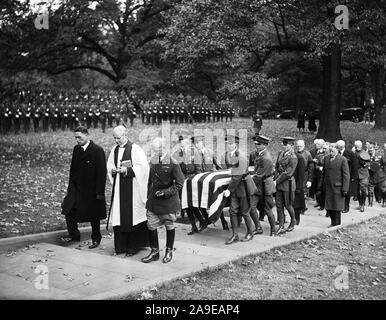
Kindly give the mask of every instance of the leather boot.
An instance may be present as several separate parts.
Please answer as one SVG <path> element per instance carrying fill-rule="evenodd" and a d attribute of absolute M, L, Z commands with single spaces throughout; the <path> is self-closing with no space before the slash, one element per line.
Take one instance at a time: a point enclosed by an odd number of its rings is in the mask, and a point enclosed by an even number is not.
<path fill-rule="evenodd" d="M 173 249 L 168 247 L 166 249 L 165 255 L 163 259 L 163 263 L 167 263 L 171 261 L 172 259 L 172 255 Z"/>
<path fill-rule="evenodd" d="M 157 229 L 155 230 L 150 230 L 148 231 L 149 237 L 149 241 L 151 249 L 151 251 L 147 257 L 141 259 L 142 262 L 147 263 L 159 260 L 159 249 L 158 234 Z"/>
<path fill-rule="evenodd" d="M 195 225 L 193 226 L 192 227 L 192 228 L 190 232 L 188 232 L 188 235 L 191 235 L 195 233 L 199 233 L 199 231 L 196 225 Z"/>
<path fill-rule="evenodd" d="M 151 251 L 148 256 L 145 257 L 140 260 L 144 263 L 150 263 L 150 262 L 159 260 L 159 249 L 157 248 L 152 248 Z"/>

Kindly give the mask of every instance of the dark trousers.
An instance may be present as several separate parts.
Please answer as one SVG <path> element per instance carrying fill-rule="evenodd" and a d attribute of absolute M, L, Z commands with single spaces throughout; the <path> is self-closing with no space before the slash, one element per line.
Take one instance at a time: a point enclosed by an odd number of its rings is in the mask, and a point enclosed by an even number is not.
<path fill-rule="evenodd" d="M 250 214 L 250 204 L 248 203 L 248 199 L 245 197 L 239 197 L 232 195 L 231 196 L 231 202 L 229 212 L 231 220 L 232 230 L 233 228 L 233 235 L 238 234 L 238 216 L 242 216 L 244 219 L 247 229 L 247 233 L 252 233 L 253 229 L 253 223 Z"/>
<path fill-rule="evenodd" d="M 76 212 L 73 208 L 66 216 L 66 220 L 67 228 L 70 238 L 80 241 L 80 234 L 76 217 Z M 93 242 L 100 242 L 102 238 L 100 230 L 100 220 L 95 220 L 97 221 L 91 221 L 92 232 L 91 237 Z"/>
<path fill-rule="evenodd" d="M 345 198 L 345 211 L 349 211 L 350 207 L 350 195 L 347 195 Z"/>
<path fill-rule="evenodd" d="M 251 196 L 251 208 L 250 215 L 255 225 L 255 226 L 257 230 L 260 226 L 261 227 L 257 213 L 257 208 L 259 208 L 260 212 L 260 216 L 263 215 L 267 215 L 271 229 L 271 230 L 275 230 L 275 219 L 274 215 L 272 211 L 274 204 L 273 196 L 271 195 L 266 195 L 264 200 L 263 195 L 255 195 L 255 194 Z"/>
<path fill-rule="evenodd" d="M 207 219 L 207 216 L 205 218 L 204 214 L 199 210 L 204 210 L 194 207 L 190 207 L 186 209 L 186 210 L 189 220 L 193 228 L 196 226 L 196 219 L 199 221 L 200 225 L 200 227 L 204 225 Z M 206 210 L 205 211 L 206 215 L 207 215 Z"/>
<path fill-rule="evenodd" d="M 285 207 L 288 211 L 290 215 L 291 220 L 290 225 L 294 225 L 295 223 L 295 214 L 293 206 L 294 192 L 285 191 L 277 190 L 276 193 L 276 203 L 278 219 L 279 223 L 279 227 L 283 227 L 285 222 L 285 216 L 284 209 Z"/>
<path fill-rule="evenodd" d="M 328 213 L 331 220 L 331 225 L 333 226 L 340 225 L 341 223 L 341 211 L 339 211 L 327 210 L 327 215 Z"/>

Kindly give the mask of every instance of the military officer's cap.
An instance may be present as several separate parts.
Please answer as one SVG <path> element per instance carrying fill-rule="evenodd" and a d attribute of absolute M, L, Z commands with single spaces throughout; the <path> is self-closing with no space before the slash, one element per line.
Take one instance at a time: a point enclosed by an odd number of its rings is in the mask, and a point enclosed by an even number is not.
<path fill-rule="evenodd" d="M 225 140 L 226 142 L 230 142 L 233 143 L 231 142 L 239 143 L 239 137 L 236 135 L 227 135 L 225 136 Z"/>
<path fill-rule="evenodd" d="M 256 144 L 257 143 L 268 145 L 269 141 L 271 141 L 271 139 L 265 136 L 261 135 L 257 135 L 252 138 Z"/>
<path fill-rule="evenodd" d="M 286 144 L 290 143 L 294 143 L 295 139 L 295 138 L 288 136 L 284 137 L 282 137 L 282 142 Z"/>

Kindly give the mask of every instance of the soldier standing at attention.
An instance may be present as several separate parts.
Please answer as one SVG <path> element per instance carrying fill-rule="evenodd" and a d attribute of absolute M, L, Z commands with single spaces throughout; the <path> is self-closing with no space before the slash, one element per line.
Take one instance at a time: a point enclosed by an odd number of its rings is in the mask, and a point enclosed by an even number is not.
<path fill-rule="evenodd" d="M 252 119 L 254 123 L 253 126 L 255 135 L 259 135 L 262 125 L 262 118 L 258 112 L 255 112 L 257 113 L 253 115 Z"/>
<path fill-rule="evenodd" d="M 283 144 L 283 149 L 279 154 L 276 163 L 276 170 L 274 183 L 276 187 L 276 204 L 279 223 L 279 227 L 277 231 L 277 235 L 287 232 L 293 231 L 295 224 L 295 215 L 293 205 L 296 187 L 295 180 L 293 176 L 295 172 L 298 160 L 294 152 L 294 138 L 290 137 L 283 137 L 282 146 Z M 286 229 L 284 228 L 285 218 L 284 208 L 286 208 L 290 214 L 291 220 L 289 227 Z"/>

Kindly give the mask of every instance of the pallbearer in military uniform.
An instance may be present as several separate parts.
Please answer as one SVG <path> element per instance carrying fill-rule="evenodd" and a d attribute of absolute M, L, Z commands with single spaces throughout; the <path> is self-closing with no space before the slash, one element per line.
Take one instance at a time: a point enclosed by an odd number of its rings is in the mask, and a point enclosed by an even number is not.
<path fill-rule="evenodd" d="M 295 224 L 295 214 L 293 204 L 296 186 L 294 177 L 293 176 L 295 172 L 298 161 L 294 151 L 294 138 L 290 137 L 283 137 L 282 143 L 283 149 L 278 155 L 276 163 L 276 169 L 274 181 L 276 188 L 276 204 L 279 223 L 279 227 L 277 231 L 277 234 L 293 231 Z M 290 214 L 291 220 L 290 224 L 286 230 L 284 226 L 285 218 L 284 208 L 286 208 Z"/>
<path fill-rule="evenodd" d="M 231 202 L 229 212 L 231 220 L 232 229 L 233 235 L 224 243 L 228 245 L 239 241 L 238 230 L 238 215 L 241 215 L 244 219 L 247 229 L 246 236 L 240 240 L 243 241 L 250 241 L 253 237 L 253 223 L 249 213 L 251 208 L 250 199 L 251 195 L 257 192 L 256 187 L 248 171 L 248 163 L 246 155 L 242 154 L 239 149 L 239 136 L 230 137 L 232 136 L 227 136 L 226 144 L 227 152 L 225 156 L 224 162 L 228 164 L 231 168 L 231 180 L 227 188 L 224 192 L 224 197 L 228 198 L 229 196 Z"/>
<path fill-rule="evenodd" d="M 254 235 L 263 233 L 263 229 L 261 227 L 257 213 L 257 208 L 262 211 L 268 218 L 270 226 L 270 235 L 273 236 L 276 234 L 275 227 L 275 218 L 272 210 L 274 203 L 273 195 L 275 191 L 275 186 L 273 182 L 274 168 L 273 160 L 271 155 L 267 148 L 270 138 L 261 135 L 253 137 L 256 150 L 251 154 L 250 163 L 252 162 L 255 169 L 252 177 L 257 189 L 256 193 L 251 196 L 251 210 L 250 214 L 256 228 L 253 232 Z"/>

